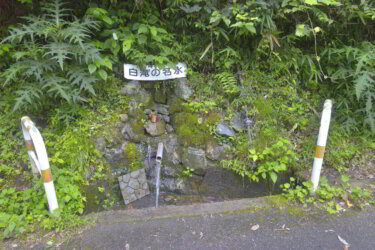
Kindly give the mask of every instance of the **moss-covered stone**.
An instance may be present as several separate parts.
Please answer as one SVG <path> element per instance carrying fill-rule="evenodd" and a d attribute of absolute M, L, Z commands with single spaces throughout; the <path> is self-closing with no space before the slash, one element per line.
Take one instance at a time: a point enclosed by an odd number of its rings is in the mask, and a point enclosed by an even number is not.
<path fill-rule="evenodd" d="M 160 89 L 156 89 L 154 93 L 154 101 L 157 103 L 166 104 L 167 102 L 167 95 L 166 90 L 162 89 L 158 88 Z"/>
<path fill-rule="evenodd" d="M 213 139 L 209 132 L 207 128 L 203 124 L 199 124 L 198 120 L 196 115 L 191 113 L 180 113 L 175 116 L 174 122 L 175 120 L 176 130 L 177 134 L 184 145 L 196 146 L 200 146 L 205 145 L 206 140 Z"/>

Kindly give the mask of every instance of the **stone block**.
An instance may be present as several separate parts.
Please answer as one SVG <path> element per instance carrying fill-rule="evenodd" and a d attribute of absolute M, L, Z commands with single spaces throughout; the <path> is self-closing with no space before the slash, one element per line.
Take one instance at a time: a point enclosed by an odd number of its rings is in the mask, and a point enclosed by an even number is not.
<path fill-rule="evenodd" d="M 144 169 L 139 169 L 141 170 L 134 171 L 118 178 L 120 185 L 121 192 L 124 200 L 125 205 L 126 205 L 149 194 L 151 194 L 150 193 Z"/>

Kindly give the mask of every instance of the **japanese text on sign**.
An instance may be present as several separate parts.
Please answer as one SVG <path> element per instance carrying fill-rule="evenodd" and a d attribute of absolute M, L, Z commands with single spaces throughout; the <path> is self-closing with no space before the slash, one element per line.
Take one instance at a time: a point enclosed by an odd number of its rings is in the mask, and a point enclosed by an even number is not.
<path fill-rule="evenodd" d="M 167 66 L 163 68 L 159 68 L 155 66 L 147 66 L 146 68 L 142 69 L 141 69 L 135 65 L 129 64 L 124 64 L 124 77 L 127 79 L 131 80 L 152 81 L 164 80 L 180 78 L 186 77 L 186 68 L 185 64 L 181 63 L 179 63 L 173 68 L 171 68 Z"/>

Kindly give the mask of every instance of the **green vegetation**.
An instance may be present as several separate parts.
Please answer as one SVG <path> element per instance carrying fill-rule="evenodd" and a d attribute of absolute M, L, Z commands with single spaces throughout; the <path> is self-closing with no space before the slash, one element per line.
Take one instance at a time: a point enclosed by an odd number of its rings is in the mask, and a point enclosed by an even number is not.
<path fill-rule="evenodd" d="M 128 168 L 132 170 L 130 171 L 134 171 L 139 169 L 143 167 L 143 162 L 141 152 L 137 149 L 136 144 L 132 143 L 128 143 L 124 148 L 124 155 L 128 162 Z"/>
<path fill-rule="evenodd" d="M 10 35 L 3 39 L 2 43 L 12 43 L 15 50 L 12 56 L 16 60 L 1 74 L 4 79 L 3 87 L 12 84 L 17 95 L 13 110 L 39 108 L 54 101 L 64 100 L 68 102 L 77 102 L 88 101 L 84 96 L 88 93 L 95 96 L 94 84 L 98 78 L 92 74 L 97 70 L 98 74 L 106 81 L 107 73 L 101 66 L 112 69 L 112 62 L 107 58 L 101 58 L 99 50 L 91 43 L 90 38 L 92 31 L 98 28 L 98 23 L 87 17 L 80 20 L 69 21 L 65 19 L 70 9 L 66 9 L 61 1 L 55 0 L 44 4 L 42 9 L 44 14 L 38 17 L 32 16 L 25 17 L 26 23 L 9 29 Z"/>
<path fill-rule="evenodd" d="M 53 214 L 49 213 L 42 179 L 35 179 L 32 175 L 28 161 L 27 152 L 24 148 L 23 136 L 19 126 L 21 114 L 4 111 L 0 112 L 1 122 L 0 138 L 2 142 L 0 153 L 0 185 L 1 189 L 0 196 L 0 227 L 2 231 L 1 238 L 7 238 L 25 232 L 55 229 L 59 231 L 69 227 L 77 226 L 85 222 L 79 215 L 83 214 L 87 200 L 84 194 L 85 187 L 95 181 L 105 179 L 109 182 L 112 181 L 107 173 L 108 169 L 107 162 L 102 158 L 102 154 L 96 148 L 93 137 L 104 136 L 110 141 L 115 140 L 114 135 L 103 134 L 103 127 L 109 128 L 118 118 L 117 114 L 123 112 L 126 107 L 123 102 L 127 99 L 118 94 L 118 82 L 113 80 L 106 86 L 106 90 L 99 90 L 95 100 L 89 99 L 90 106 L 82 107 L 66 104 L 50 112 L 49 120 L 40 115 L 30 118 L 49 125 L 45 128 L 39 128 L 42 132 L 48 153 L 59 204 L 59 208 Z M 111 106 L 117 113 L 109 112 L 107 97 L 111 97 L 117 103 Z"/>
<path fill-rule="evenodd" d="M 295 185 L 295 180 L 292 176 L 290 179 L 290 183 L 286 183 L 281 185 L 285 193 L 284 195 L 289 201 L 298 202 L 305 206 L 311 204 L 324 209 L 331 214 L 335 214 L 341 211 L 340 201 L 344 202 L 346 206 L 351 207 L 363 208 L 365 203 L 373 203 L 371 191 L 357 186 L 351 186 L 348 182 L 350 177 L 343 175 L 341 177 L 341 186 L 333 186 L 329 184 L 328 179 L 324 176 L 321 178 L 319 187 L 313 195 L 309 195 L 312 193 L 312 185 L 311 181 L 306 181 L 301 184 L 303 185 Z"/>

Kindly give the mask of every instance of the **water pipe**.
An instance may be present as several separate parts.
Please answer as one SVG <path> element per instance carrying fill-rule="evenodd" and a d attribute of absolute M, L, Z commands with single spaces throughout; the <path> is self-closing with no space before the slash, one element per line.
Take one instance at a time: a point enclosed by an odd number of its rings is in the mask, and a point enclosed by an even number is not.
<path fill-rule="evenodd" d="M 163 143 L 159 143 L 158 145 L 156 159 L 156 208 L 158 208 L 159 198 L 160 180 L 160 168 L 163 155 Z"/>
<path fill-rule="evenodd" d="M 313 192 L 315 192 L 319 184 L 320 175 L 322 166 L 325 149 L 326 144 L 327 140 L 329 127 L 330 123 L 332 104 L 332 100 L 325 100 L 322 114 L 320 127 L 318 136 L 316 150 L 316 154 L 314 159 L 311 179 L 313 186 Z"/>
<path fill-rule="evenodd" d="M 55 189 L 52 177 L 52 173 L 50 168 L 47 154 L 44 142 L 42 137 L 39 131 L 29 117 L 25 116 L 21 118 L 21 126 L 24 137 L 26 144 L 30 161 L 32 166 L 33 172 L 38 173 L 42 175 L 44 180 L 44 185 L 47 196 L 49 208 L 50 212 L 52 212 L 59 207 L 58 206 Z"/>

